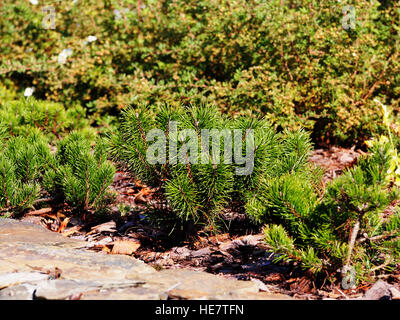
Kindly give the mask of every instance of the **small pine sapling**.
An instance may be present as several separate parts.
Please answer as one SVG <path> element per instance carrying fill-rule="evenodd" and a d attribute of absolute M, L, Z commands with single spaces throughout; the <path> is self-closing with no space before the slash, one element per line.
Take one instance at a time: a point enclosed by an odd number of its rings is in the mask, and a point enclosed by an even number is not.
<path fill-rule="evenodd" d="M 129 108 L 124 111 L 119 129 L 116 135 L 111 137 L 111 153 L 116 161 L 130 172 L 135 178 L 158 189 L 167 203 L 160 211 L 149 208 L 157 213 L 150 216 L 160 224 L 174 221 L 182 224 L 216 226 L 223 210 L 234 203 L 243 207 L 246 203 L 251 202 L 270 177 L 279 176 L 285 173 L 306 172 L 306 164 L 311 147 L 308 136 L 304 131 L 277 133 L 266 120 L 243 117 L 232 119 L 220 114 L 213 106 L 196 106 L 172 108 L 166 106 L 159 109 L 155 116 L 139 108 Z M 153 161 L 158 158 L 164 161 Z"/>
<path fill-rule="evenodd" d="M 111 151 L 115 159 L 135 177 L 146 184 L 157 187 L 163 194 L 167 203 L 163 213 L 156 209 L 157 214 L 150 215 L 152 220 L 161 223 L 177 224 L 177 221 L 190 225 L 204 223 L 215 228 L 215 220 L 220 210 L 228 201 L 234 183 L 232 166 L 213 162 L 212 157 L 201 143 L 202 129 L 223 129 L 224 121 L 215 108 L 204 106 L 200 107 L 178 108 L 173 110 L 169 107 L 162 107 L 155 117 L 139 109 L 128 108 L 124 112 L 118 133 L 111 138 Z M 166 160 L 162 163 L 153 162 L 149 153 L 155 136 L 147 133 L 151 131 L 159 136 L 166 145 L 162 155 Z M 176 154 L 170 157 L 170 152 L 174 149 L 178 150 Z M 190 129 L 194 133 L 195 139 L 188 134 Z M 182 150 L 195 150 L 195 152 L 182 152 Z M 207 160 L 201 161 L 203 156 Z M 175 219 L 170 218 L 174 215 Z"/>
<path fill-rule="evenodd" d="M 295 261 L 303 268 L 311 271 L 320 276 L 327 277 L 332 281 L 342 280 L 343 288 L 349 288 L 356 285 L 357 281 L 371 280 L 394 267 L 399 260 L 400 215 L 398 210 L 391 208 L 394 213 L 387 217 L 382 214 L 386 210 L 390 210 L 391 206 L 398 197 L 398 192 L 388 177 L 393 150 L 390 144 L 387 142 L 382 144 L 376 144 L 369 149 L 370 155 L 359 160 L 358 165 L 348 170 L 342 175 L 335 179 L 323 190 L 313 190 L 308 183 L 304 184 L 307 178 L 294 176 L 290 178 L 291 182 L 279 181 L 266 188 L 265 199 L 266 211 L 276 218 L 264 216 L 264 222 L 268 224 L 265 229 L 265 240 L 278 255 L 278 260 Z M 353 270 L 354 274 L 350 277 L 349 272 Z"/>
<path fill-rule="evenodd" d="M 37 131 L 26 137 L 13 137 L 8 140 L 3 139 L 1 144 L 2 150 L 0 157 L 0 213 L 19 214 L 27 209 L 32 208 L 35 201 L 39 198 L 41 191 L 40 183 L 42 179 L 45 169 L 45 163 L 41 155 L 50 154 L 47 142 Z"/>
<path fill-rule="evenodd" d="M 312 150 L 312 146 L 309 135 L 303 130 L 292 132 L 287 130 L 280 134 L 275 134 L 271 147 L 264 152 L 268 153 L 259 158 L 266 159 L 259 165 L 263 167 L 262 174 L 251 176 L 252 179 L 257 179 L 253 188 L 249 190 L 245 207 L 248 216 L 258 223 L 262 223 L 271 219 L 279 221 L 283 219 L 295 220 L 297 215 L 307 215 L 309 211 L 313 209 L 318 198 L 315 194 L 315 189 L 321 185 L 322 172 L 308 163 L 308 159 Z"/>
<path fill-rule="evenodd" d="M 73 132 L 58 142 L 57 151 L 53 159 L 49 159 L 49 168 L 45 174 L 44 183 L 46 190 L 50 193 L 62 199 L 78 212 L 88 212 L 103 213 L 113 200 L 113 196 L 108 189 L 114 178 L 115 169 L 111 162 L 107 160 L 106 146 L 104 140 L 99 138 L 93 141 L 84 134 L 80 132 Z"/>

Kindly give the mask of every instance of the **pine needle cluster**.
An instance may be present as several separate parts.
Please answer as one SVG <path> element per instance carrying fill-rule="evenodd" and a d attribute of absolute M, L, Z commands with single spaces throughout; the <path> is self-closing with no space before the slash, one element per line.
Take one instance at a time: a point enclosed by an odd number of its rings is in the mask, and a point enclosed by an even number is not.
<path fill-rule="evenodd" d="M 115 171 L 114 167 L 107 159 L 106 149 L 104 140 L 98 139 L 94 140 L 87 133 L 73 132 L 57 143 L 57 152 L 53 153 L 46 138 L 39 129 L 34 130 L 27 136 L 10 137 L 7 133 L 7 128 L 0 127 L 0 146 L 3 150 L 0 154 L 0 213 L 16 215 L 22 213 L 28 209 L 34 209 L 34 205 L 43 197 L 53 199 L 54 203 L 67 203 L 71 209 L 80 212 L 91 212 L 102 213 L 113 200 L 112 194 L 108 191 L 108 187 L 112 183 Z"/>
<path fill-rule="evenodd" d="M 277 260 L 285 260 L 310 271 L 317 276 L 334 281 L 341 280 L 354 285 L 359 281 L 373 278 L 394 268 L 400 257 L 400 211 L 394 206 L 398 195 L 393 178 L 393 164 L 394 146 L 385 140 L 370 145 L 369 155 L 361 158 L 357 165 L 326 185 L 322 182 L 323 170 L 308 163 L 313 147 L 308 134 L 304 130 L 276 132 L 266 120 L 243 117 L 233 119 L 226 117 L 210 106 L 192 106 L 177 108 L 162 107 L 156 114 L 150 114 L 143 108 L 129 108 L 124 111 L 118 132 L 111 139 L 111 155 L 139 180 L 158 189 L 165 202 L 164 208 L 149 207 L 153 221 L 159 219 L 160 224 L 171 223 L 195 226 L 205 224 L 209 226 L 216 222 L 224 209 L 239 206 L 254 222 L 265 226 L 265 240 L 272 250 L 277 253 Z M 193 156 L 185 146 L 191 143 L 179 136 L 175 139 L 170 126 L 172 120 L 177 122 L 179 132 L 192 128 L 197 134 L 200 142 L 202 129 L 241 129 L 243 133 L 253 129 L 254 140 L 246 140 L 243 134 L 241 148 L 242 157 L 249 146 L 253 152 L 253 171 L 247 175 L 237 175 L 238 163 L 215 162 L 215 158 L 203 150 L 204 145 L 200 143 L 196 147 L 200 151 Z M 160 153 L 167 161 L 162 163 L 148 161 L 148 151 L 155 142 L 147 133 L 156 128 L 165 136 L 166 149 Z M 184 149 L 183 158 L 192 160 L 185 163 L 169 158 L 169 151 L 176 146 L 180 150 Z M 221 156 L 230 141 L 219 137 L 217 146 Z M 205 153 L 210 162 L 205 163 L 200 161 Z M 349 270 L 356 275 L 349 277 Z M 216 141 L 209 141 L 212 146 Z"/>
<path fill-rule="evenodd" d="M 358 281 L 370 280 L 391 270 L 400 260 L 400 211 L 393 205 L 398 196 L 398 192 L 393 186 L 393 182 L 388 177 L 393 151 L 390 143 L 374 144 L 369 150 L 370 154 L 359 160 L 358 165 L 348 170 L 342 175 L 335 179 L 325 188 L 318 187 L 314 184 L 309 184 L 303 174 L 285 175 L 264 184 L 258 197 L 258 207 L 253 209 L 259 219 L 266 223 L 265 240 L 278 255 L 276 260 L 292 261 L 303 268 L 332 281 L 341 280 L 345 289 L 355 286 Z"/>
<path fill-rule="evenodd" d="M 38 154 L 38 150 L 43 150 L 48 149 L 46 142 L 37 133 L 33 133 L 26 137 L 14 137 L 6 142 L 0 140 L 0 146 L 3 150 L 0 154 L 0 212 L 3 213 L 11 211 L 17 214 L 33 206 L 34 201 L 38 199 L 40 195 L 40 182 L 44 170 L 45 164 L 42 159 Z"/>
<path fill-rule="evenodd" d="M 45 174 L 43 183 L 46 189 L 51 193 L 61 198 L 77 211 L 102 213 L 113 200 L 113 196 L 107 189 L 113 181 L 115 173 L 115 169 L 112 163 L 107 160 L 106 145 L 104 141 L 98 138 L 94 142 L 81 132 L 73 132 L 58 143 L 56 155 L 49 159 L 49 168 Z"/>
<path fill-rule="evenodd" d="M 118 132 L 111 139 L 111 153 L 115 159 L 141 181 L 158 189 L 167 203 L 163 210 L 157 210 L 157 214 L 153 218 L 161 217 L 163 211 L 166 219 L 185 224 L 215 226 L 223 209 L 229 207 L 234 202 L 242 206 L 252 200 L 252 195 L 257 194 L 259 186 L 271 176 L 279 176 L 286 172 L 306 171 L 308 155 L 311 149 L 310 138 L 304 131 L 277 133 L 265 119 L 258 119 L 243 117 L 232 119 L 223 115 L 214 107 L 205 105 L 176 108 L 160 107 L 154 115 L 147 112 L 144 107 L 128 108 L 124 111 Z M 148 151 L 155 140 L 149 141 L 147 134 L 157 128 L 160 134 L 165 136 L 166 147 L 162 155 L 167 160 L 163 163 L 153 163 L 147 159 Z M 250 174 L 238 174 L 245 164 L 238 161 L 226 162 L 223 156 L 230 146 L 237 151 L 236 156 L 245 157 L 252 153 L 252 170 Z M 215 139 L 210 138 L 205 145 L 202 139 L 202 133 L 204 129 L 216 132 L 240 130 L 240 143 L 236 143 L 232 136 L 224 139 L 222 134 Z M 175 135 L 171 133 L 175 128 L 170 127 L 172 122 L 177 122 L 177 131 L 183 134 L 186 130 L 194 130 L 198 138 L 195 142 L 183 138 L 181 134 Z M 169 157 L 171 148 L 180 149 L 176 159 Z M 196 153 L 189 152 L 191 143 L 199 143 L 195 147 Z M 253 139 L 248 139 L 251 131 Z"/>

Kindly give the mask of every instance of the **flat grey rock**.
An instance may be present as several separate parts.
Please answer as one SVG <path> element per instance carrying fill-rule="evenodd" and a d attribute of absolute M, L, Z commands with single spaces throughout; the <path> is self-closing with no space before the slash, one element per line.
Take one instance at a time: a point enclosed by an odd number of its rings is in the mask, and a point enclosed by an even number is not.
<path fill-rule="evenodd" d="M 24 283 L 26 284 L 17 285 L 6 288 L 2 290 L 0 290 L 0 300 L 32 300 L 33 298 L 34 291 L 36 290 L 36 286 L 32 284 Z"/>
<path fill-rule="evenodd" d="M 365 293 L 364 298 L 366 300 L 370 300 L 391 299 L 391 294 L 390 289 L 392 286 L 386 282 L 382 280 L 379 280 Z"/>
<path fill-rule="evenodd" d="M 46 280 L 38 283 L 33 297 L 37 299 L 60 300 L 68 299 L 74 296 L 88 294 L 93 294 L 102 291 L 116 291 L 127 288 L 134 288 L 143 284 L 145 282 L 124 280 L 125 281 L 88 281 L 80 280 L 82 281 L 72 280 Z"/>
<path fill-rule="evenodd" d="M 176 269 L 158 271 L 141 261 L 130 256 L 124 255 L 111 255 L 101 252 L 95 252 L 87 250 L 85 241 L 71 239 L 50 231 L 38 225 L 6 219 L 0 219 L 0 288 L 0 299 L 110 299 L 114 300 L 121 299 L 147 300 L 172 299 L 291 299 L 287 296 L 260 292 L 259 287 L 256 283 L 249 281 L 241 281 L 203 272 Z M 189 259 L 190 250 L 184 251 L 177 250 L 176 254 Z M 200 251 L 195 254 L 200 256 L 206 252 Z"/>
<path fill-rule="evenodd" d="M 49 275 L 47 274 L 40 273 L 36 272 L 16 272 L 12 273 L 6 273 L 0 274 L 0 289 L 6 288 L 12 286 L 23 283 L 33 283 L 48 279 L 49 279 Z"/>

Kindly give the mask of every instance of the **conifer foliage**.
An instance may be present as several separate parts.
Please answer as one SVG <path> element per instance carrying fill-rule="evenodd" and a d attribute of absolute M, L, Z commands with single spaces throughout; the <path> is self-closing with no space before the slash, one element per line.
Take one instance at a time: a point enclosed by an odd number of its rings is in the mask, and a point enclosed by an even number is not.
<path fill-rule="evenodd" d="M 106 190 L 112 182 L 115 174 L 115 169 L 111 162 L 107 160 L 106 150 L 104 141 L 100 139 L 93 141 L 85 134 L 78 132 L 73 132 L 58 143 L 56 155 L 50 159 L 49 168 L 46 172 L 44 180 L 44 184 L 47 190 L 63 199 L 71 206 L 80 211 L 92 211 L 100 213 L 112 202 L 114 196 Z"/>
<path fill-rule="evenodd" d="M 114 167 L 107 159 L 104 140 L 91 138 L 82 132 L 73 132 L 57 143 L 57 151 L 53 153 L 48 142 L 39 129 L 35 130 L 26 137 L 22 136 L 10 137 L 7 133 L 7 128 L 1 127 L 0 145 L 3 150 L 0 154 L 0 213 L 19 214 L 30 208 L 34 208 L 34 203 L 42 197 L 49 197 L 59 203 L 67 203 L 70 208 L 78 212 L 102 213 L 113 200 L 112 194 L 108 191 L 108 187 L 112 183 L 115 171 Z"/>
<path fill-rule="evenodd" d="M 45 164 L 39 154 L 38 150 L 46 150 L 49 155 L 49 150 L 46 142 L 42 139 L 38 133 L 34 133 L 26 137 L 15 137 L 10 139 L 6 143 L 0 139 L 0 146 L 3 150 L 0 154 L 0 211 L 3 213 L 7 211 L 11 211 L 17 213 L 21 212 L 26 209 L 32 207 L 34 201 L 38 199 L 40 194 L 40 183 L 45 166 Z"/>
<path fill-rule="evenodd" d="M 284 172 L 306 171 L 308 155 L 311 149 L 309 137 L 304 131 L 278 133 L 270 127 L 266 120 L 243 117 L 232 119 L 220 114 L 213 106 L 192 106 L 179 108 L 161 107 L 155 116 L 139 108 L 127 108 L 123 114 L 118 133 L 111 138 L 111 154 L 138 179 L 157 188 L 167 203 L 163 218 L 175 222 L 214 225 L 224 208 L 228 207 L 234 202 L 242 206 L 252 199 L 252 195 L 256 193 L 261 183 L 270 176 L 279 175 Z M 158 154 L 166 161 L 160 163 L 149 161 L 148 154 L 155 142 L 149 131 L 158 129 L 158 135 L 167 147 Z M 192 130 L 198 138 L 194 141 L 185 137 L 186 130 Z M 232 151 L 232 162 L 226 161 L 225 155 L 228 149 Z M 211 137 L 202 139 L 203 129 L 208 129 Z M 175 148 L 179 151 L 175 157 L 170 157 L 170 151 Z M 163 216 L 162 212 L 158 211 L 151 216 L 156 219 Z M 244 173 L 246 165 L 251 167 L 248 175 Z M 240 133 L 240 139 L 235 140 L 235 130 Z M 176 128 L 171 126 L 175 122 Z"/>
<path fill-rule="evenodd" d="M 361 158 L 357 165 L 327 184 L 323 183 L 323 171 L 308 162 L 312 147 L 308 133 L 302 130 L 277 132 L 265 120 L 240 117 L 231 120 L 208 106 L 172 109 L 164 106 L 154 115 L 139 108 L 129 108 L 124 111 L 118 133 L 111 138 L 111 155 L 138 179 L 156 188 L 166 204 L 159 210 L 149 206 L 149 216 L 154 220 L 159 219 L 164 226 L 167 221 L 177 224 L 212 224 L 217 221 L 224 209 L 240 208 L 257 224 L 265 226 L 265 240 L 279 260 L 285 260 L 310 271 L 318 278 L 340 281 L 347 288 L 356 285 L 357 281 L 372 279 L 396 266 L 400 257 L 400 212 L 396 208 L 397 193 L 394 159 L 397 154 L 394 145 L 386 138 L 370 144 L 369 155 Z M 212 147 L 207 151 L 201 141 L 202 129 L 241 129 L 243 145 L 232 144 L 233 149 L 241 148 L 240 156 L 245 156 L 247 147 L 253 151 L 253 166 L 250 175 L 240 175 L 236 169 L 244 166 L 236 162 L 224 163 L 222 156 L 226 146 L 230 146 L 230 140 L 218 136 L 215 142 L 211 138 L 209 146 L 216 146 L 221 157 L 217 163 Z M 148 152 L 158 142 L 167 144 L 165 149 L 158 149 L 159 155 L 166 162 L 149 161 Z M 194 130 L 199 139 L 194 142 L 181 135 L 188 129 Z M 176 146 L 179 151 L 176 159 L 169 157 L 170 150 Z M 253 140 L 245 139 L 248 129 L 253 129 Z M 156 127 L 159 139 L 148 133 Z M 178 135 L 171 126 L 171 121 L 176 121 Z M 199 153 L 192 154 L 191 143 Z M 204 156 L 209 160 L 205 163 L 200 161 Z"/>
<path fill-rule="evenodd" d="M 355 285 L 357 281 L 372 279 L 396 266 L 400 258 L 400 213 L 394 206 L 390 206 L 398 196 L 398 192 L 393 186 L 393 182 L 389 177 L 389 169 L 393 153 L 392 145 L 387 141 L 371 145 L 370 155 L 361 159 L 358 164 L 331 182 L 325 189 L 315 188 L 305 183 L 301 175 L 285 176 L 264 185 L 258 198 L 263 199 L 262 203 L 265 207 L 260 206 L 254 210 L 267 224 L 265 231 L 265 240 L 278 255 L 277 260 L 294 261 L 302 267 L 315 273 L 329 277 L 332 281 L 341 279 L 345 289 Z M 387 216 L 382 214 L 388 212 Z M 354 273 L 350 275 L 351 269 Z"/>

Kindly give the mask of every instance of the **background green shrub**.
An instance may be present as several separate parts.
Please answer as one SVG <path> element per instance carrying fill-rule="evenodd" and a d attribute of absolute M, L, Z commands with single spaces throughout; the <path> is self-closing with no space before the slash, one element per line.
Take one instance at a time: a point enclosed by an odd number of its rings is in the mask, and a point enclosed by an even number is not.
<path fill-rule="evenodd" d="M 375 110 L 374 98 L 379 97 L 383 103 L 392 106 L 396 115 L 399 110 L 399 61 L 398 57 L 399 37 L 399 4 L 395 1 L 357 1 L 339 2 L 335 0 L 322 1 L 236 0 L 231 1 L 135 0 L 98 2 L 94 0 L 52 3 L 56 11 L 55 30 L 42 27 L 44 15 L 41 3 L 35 6 L 24 0 L 4 0 L 0 5 L 1 14 L 0 31 L 1 82 L 14 87 L 22 93 L 25 88 L 35 86 L 35 97 L 50 99 L 68 104 L 72 101 L 80 101 L 89 111 L 102 113 L 120 108 L 130 103 L 144 103 L 153 105 L 166 102 L 170 104 L 212 102 L 222 110 L 232 113 L 262 114 L 276 126 L 297 129 L 301 126 L 311 129 L 313 141 L 339 143 L 361 141 L 382 129 L 375 122 L 378 116 Z M 354 5 L 356 17 L 355 29 L 342 29 L 343 9 L 346 5 Z M 58 62 L 60 53 L 68 49 L 72 49 L 64 64 Z M 96 41 L 88 42 L 88 36 L 97 36 Z"/>
<path fill-rule="evenodd" d="M 7 88 L 7 87 L 0 85 L 0 102 L 2 102 L 10 100 L 14 100 L 15 96 L 16 96 L 16 92 Z"/>

